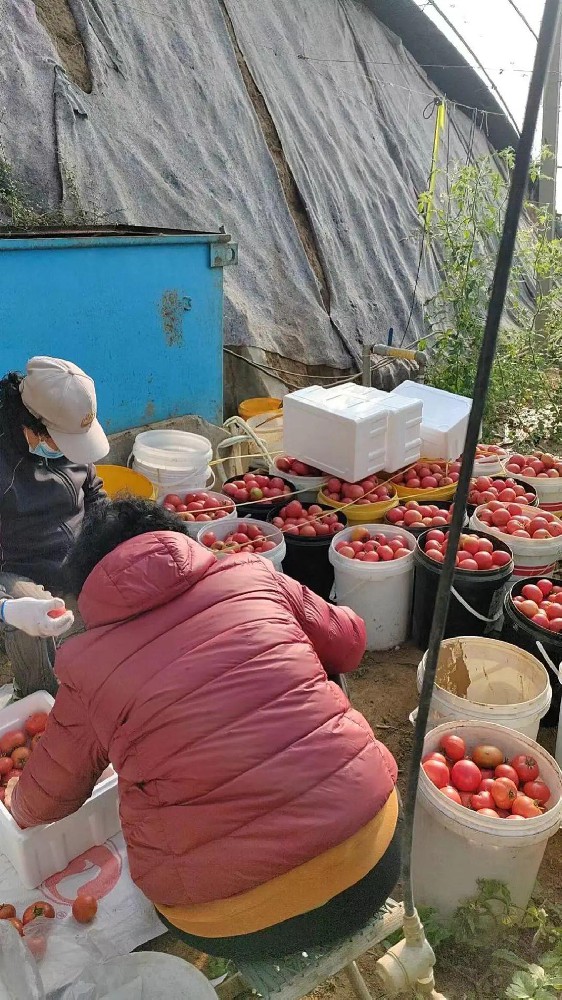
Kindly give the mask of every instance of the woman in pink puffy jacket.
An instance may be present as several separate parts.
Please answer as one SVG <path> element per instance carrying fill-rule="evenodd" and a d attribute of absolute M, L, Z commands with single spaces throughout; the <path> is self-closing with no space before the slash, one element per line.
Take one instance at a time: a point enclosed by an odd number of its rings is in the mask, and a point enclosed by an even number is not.
<path fill-rule="evenodd" d="M 67 565 L 87 631 L 64 644 L 55 664 L 60 686 L 44 735 L 13 792 L 11 808 L 22 828 L 58 820 L 79 808 L 110 761 L 118 774 L 121 818 L 132 877 L 170 929 L 199 950 L 225 957 L 276 956 L 328 944 L 355 931 L 381 907 L 398 879 L 400 861 L 395 761 L 329 676 L 357 669 L 365 648 L 365 625 L 350 609 L 333 607 L 253 553 L 220 559 L 187 536 L 183 524 L 170 513 L 144 501 L 122 500 L 97 509 L 81 533 Z"/>

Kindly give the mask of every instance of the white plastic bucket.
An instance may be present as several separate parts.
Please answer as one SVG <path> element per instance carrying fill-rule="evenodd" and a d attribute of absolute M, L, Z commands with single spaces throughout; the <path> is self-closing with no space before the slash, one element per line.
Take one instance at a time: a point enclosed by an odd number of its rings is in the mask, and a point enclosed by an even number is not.
<path fill-rule="evenodd" d="M 368 650 L 387 650 L 405 642 L 409 632 L 413 585 L 415 537 L 407 532 L 389 525 L 368 524 L 360 526 L 369 530 L 372 535 L 383 534 L 390 538 L 399 536 L 404 537 L 404 546 L 410 549 L 410 554 L 396 561 L 365 563 L 340 555 L 334 546 L 350 538 L 358 526 L 345 529 L 333 537 L 329 552 L 329 559 L 334 568 L 336 601 L 338 605 L 349 607 L 363 619 L 366 625 Z"/>
<path fill-rule="evenodd" d="M 507 475 L 503 462 L 500 456 L 489 455 L 487 458 L 483 457 L 476 459 L 473 468 L 473 477 L 477 478 L 481 476 L 503 476 Z"/>
<path fill-rule="evenodd" d="M 562 536 L 548 539 L 532 539 L 520 538 L 506 533 L 481 521 L 478 516 L 480 510 L 487 505 L 483 505 L 475 510 L 470 520 L 470 527 L 474 529 L 499 538 L 511 548 L 514 558 L 514 577 L 539 576 L 552 576 L 557 561 L 562 558 Z M 540 508 L 523 506 L 523 512 L 537 517 Z"/>
<path fill-rule="evenodd" d="M 265 536 L 271 537 L 273 541 L 278 542 L 277 547 L 263 554 L 262 558 L 267 559 L 272 562 L 278 572 L 283 572 L 282 563 L 286 554 L 286 546 L 285 539 L 281 531 L 270 523 L 250 518 L 238 518 L 228 519 L 224 518 L 216 522 L 204 524 L 197 533 L 196 540 L 203 546 L 202 537 L 207 531 L 212 531 L 218 540 L 222 540 L 235 531 L 240 524 L 246 524 L 250 523 L 259 526 L 261 533 Z M 214 554 L 220 559 L 232 557 L 218 552 Z"/>
<path fill-rule="evenodd" d="M 497 745 L 510 760 L 518 752 L 528 753 L 538 761 L 542 777 L 552 791 L 547 811 L 538 817 L 515 823 L 484 816 L 454 803 L 430 782 L 424 772 L 420 771 L 414 830 L 412 865 L 414 890 L 417 905 L 432 907 L 442 919 L 450 916 L 460 904 L 478 895 L 478 880 L 497 880 L 507 885 L 514 905 L 524 910 L 530 899 L 548 840 L 558 831 L 562 817 L 562 772 L 553 757 L 528 737 L 497 725 L 480 722 L 459 721 L 440 726 L 428 733 L 424 742 L 424 754 L 436 750 L 443 735 L 451 730 L 464 738 L 469 750 L 482 743 Z"/>
<path fill-rule="evenodd" d="M 190 490 L 204 488 L 210 479 L 214 483 L 214 476 L 209 466 L 212 456 L 212 446 L 210 441 L 201 435 L 170 429 L 141 432 L 135 439 L 132 452 L 132 468 L 145 476 L 157 487 L 159 499 L 169 493 L 184 493 Z"/>
<path fill-rule="evenodd" d="M 523 476 L 518 473 L 516 477 L 531 485 L 536 491 L 539 498 L 539 505 L 542 509 L 557 514 L 562 514 L 562 477 L 554 478 L 547 478 L 529 477 Z"/>
<path fill-rule="evenodd" d="M 452 720 L 487 722 L 507 727 L 534 740 L 537 736 L 541 719 L 547 712 L 553 696 L 547 669 L 531 654 L 507 643 L 488 638 L 465 636 L 444 640 L 441 646 L 437 676 L 432 698 L 428 723 L 428 730 Z M 418 666 L 417 678 L 418 692 L 422 689 L 427 653 Z"/>
<path fill-rule="evenodd" d="M 295 487 L 298 498 L 302 503 L 308 502 L 313 503 L 317 501 L 318 493 L 327 481 L 329 477 L 325 476 L 314 477 L 310 476 L 295 476 L 294 474 L 281 472 L 274 462 L 269 467 L 269 474 L 272 476 L 288 477 Z"/>

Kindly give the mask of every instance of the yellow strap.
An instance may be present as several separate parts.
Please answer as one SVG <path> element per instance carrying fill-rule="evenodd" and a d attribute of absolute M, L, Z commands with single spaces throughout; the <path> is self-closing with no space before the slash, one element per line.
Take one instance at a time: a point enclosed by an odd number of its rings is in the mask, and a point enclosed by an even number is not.
<path fill-rule="evenodd" d="M 428 189 L 428 193 L 425 216 L 425 225 L 426 233 L 429 228 L 432 213 L 438 168 L 438 161 L 441 136 L 445 123 L 445 103 L 441 101 L 438 105 L 435 125 L 433 147 L 431 168 Z"/>

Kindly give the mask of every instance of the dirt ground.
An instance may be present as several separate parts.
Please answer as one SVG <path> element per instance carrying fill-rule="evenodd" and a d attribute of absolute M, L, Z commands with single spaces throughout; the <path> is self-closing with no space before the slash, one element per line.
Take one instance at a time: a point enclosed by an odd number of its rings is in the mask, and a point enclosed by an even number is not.
<path fill-rule="evenodd" d="M 416 671 L 420 658 L 420 652 L 412 646 L 408 645 L 386 654 L 367 654 L 359 671 L 349 679 L 352 702 L 368 719 L 378 738 L 386 744 L 398 761 L 400 788 L 404 792 L 412 741 L 413 730 L 408 718 L 410 713 L 417 704 Z M 542 895 L 555 900 L 562 900 L 562 832 L 550 840 L 539 876 Z M 473 978 L 470 959 L 463 968 L 463 955 L 457 955 L 454 967 L 437 965 L 437 986 L 451 1000 L 464 1000 Z M 147 944 L 142 949 L 163 952 L 181 957 L 206 971 L 206 957 L 175 940 L 170 934 L 166 934 Z M 346 979 L 339 976 L 327 983 L 314 994 L 316 1000 L 356 1000 Z M 360 961 L 359 965 L 373 996 L 380 997 L 375 972 L 376 955 L 367 953 Z M 539 740 L 553 754 L 555 741 L 555 730 L 542 730 Z M 9 669 L 2 652 L 0 656 L 0 684 L 9 679 Z"/>

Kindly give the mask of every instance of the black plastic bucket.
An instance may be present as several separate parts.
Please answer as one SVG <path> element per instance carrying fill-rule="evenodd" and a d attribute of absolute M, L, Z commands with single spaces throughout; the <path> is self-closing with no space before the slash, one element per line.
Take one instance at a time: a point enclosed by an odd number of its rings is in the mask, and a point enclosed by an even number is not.
<path fill-rule="evenodd" d="M 301 583 L 326 600 L 330 597 L 334 582 L 334 570 L 329 560 L 329 550 L 334 535 L 330 535 L 313 538 L 290 534 L 285 532 L 286 554 L 283 564 L 283 572 Z M 343 527 L 347 527 L 347 519 L 345 515 L 328 506 L 322 506 L 322 510 L 329 514 L 336 514 Z M 272 520 L 286 504 L 282 504 L 268 516 L 268 522 Z M 307 510 L 313 503 L 302 503 L 303 508 Z"/>
<path fill-rule="evenodd" d="M 386 512 L 384 520 L 384 524 L 394 527 L 399 531 L 406 531 L 417 537 L 427 531 L 432 529 L 424 525 L 413 524 L 409 526 L 393 524 L 388 518 L 389 511 Z M 438 501 L 429 503 L 426 505 L 421 501 L 417 501 L 423 506 L 432 506 L 447 513 L 454 504 L 454 500 L 449 501 Z M 469 519 L 466 510 L 463 522 L 463 528 L 468 528 Z M 435 529 L 448 528 L 448 526 L 435 525 Z M 406 500 L 403 505 L 399 503 L 399 507 L 405 505 Z"/>
<path fill-rule="evenodd" d="M 270 514 L 278 510 L 292 499 L 292 495 L 297 493 L 295 485 L 281 476 L 276 477 L 283 481 L 284 485 L 289 487 L 291 491 L 291 495 L 288 494 L 280 497 L 253 502 L 251 501 L 240 503 L 233 501 L 236 505 L 237 513 L 238 517 L 251 517 L 255 519 L 266 521 Z M 223 488 L 226 483 L 233 483 L 241 480 L 243 476 L 233 476 L 226 480 Z M 268 471 L 263 469 L 254 469 L 253 471 L 259 474 L 269 475 Z"/>
<path fill-rule="evenodd" d="M 514 569 L 513 558 L 506 566 L 478 572 L 456 569 L 453 580 L 453 589 L 481 618 L 467 609 L 452 592 L 445 629 L 444 638 L 466 635 L 484 635 L 493 630 L 493 622 L 481 619 L 500 620 L 502 609 L 503 591 Z M 415 571 L 412 628 L 412 637 L 415 644 L 423 651 L 427 648 L 442 565 L 430 559 L 424 552 L 425 532 L 418 538 L 414 558 Z M 470 533 L 492 541 L 495 550 L 504 551 L 512 555 L 511 551 L 505 543 L 480 531 L 471 531 Z M 447 534 L 450 528 L 439 528 Z"/>
<path fill-rule="evenodd" d="M 539 499 L 536 489 L 529 483 L 521 479 L 519 479 L 514 475 L 498 475 L 487 477 L 495 481 L 507 481 L 508 479 L 512 480 L 518 485 L 524 487 L 526 492 L 534 495 L 534 499 L 531 501 L 520 501 L 527 506 L 539 506 Z M 472 516 L 478 505 L 467 503 L 467 509 L 469 516 Z M 481 474 L 472 478 L 477 479 L 486 474 Z M 517 499 L 514 503 L 520 503 L 519 499 Z"/>
<path fill-rule="evenodd" d="M 546 652 L 557 668 L 562 661 L 562 633 L 554 634 L 538 626 L 519 612 L 513 602 L 513 598 L 520 595 L 524 586 L 528 584 L 535 584 L 541 579 L 550 579 L 555 585 L 562 586 L 562 580 L 551 577 L 535 577 L 518 580 L 507 592 L 504 599 L 504 623 L 501 636 L 502 640 L 510 643 L 530 653 L 544 663 L 543 657 L 537 646 L 537 641 L 542 644 Z M 547 666 L 552 689 L 552 701 L 549 710 L 540 722 L 542 726 L 552 727 L 558 725 L 562 695 L 562 685 L 555 680 L 551 671 Z"/>

